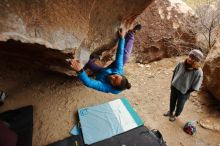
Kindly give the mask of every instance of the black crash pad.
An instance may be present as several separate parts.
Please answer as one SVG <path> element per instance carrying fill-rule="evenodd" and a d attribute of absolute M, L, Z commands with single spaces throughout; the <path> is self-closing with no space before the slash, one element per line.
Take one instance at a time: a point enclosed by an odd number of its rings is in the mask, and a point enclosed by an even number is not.
<path fill-rule="evenodd" d="M 65 139 L 48 145 L 49 146 L 124 146 L 122 145 L 127 146 L 166 146 L 166 144 L 163 139 L 162 136 L 159 131 L 152 131 L 145 127 L 145 126 L 141 126 L 136 128 L 122 134 L 114 136 L 114 137 L 98 142 L 91 145 L 87 145 L 83 144 L 83 142 L 82 135 L 76 136 L 71 136 Z M 77 141 L 77 144 L 74 142 Z"/>

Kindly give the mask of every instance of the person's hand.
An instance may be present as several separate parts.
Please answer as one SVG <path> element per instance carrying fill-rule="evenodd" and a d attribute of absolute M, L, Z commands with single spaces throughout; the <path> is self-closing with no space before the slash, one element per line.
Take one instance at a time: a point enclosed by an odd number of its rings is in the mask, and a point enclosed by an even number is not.
<path fill-rule="evenodd" d="M 126 29 L 124 28 L 120 28 L 119 31 L 119 36 L 122 38 L 124 38 L 126 34 Z"/>
<path fill-rule="evenodd" d="M 72 69 L 78 72 L 83 69 L 82 68 L 82 67 L 79 61 L 80 60 L 73 60 L 73 58 L 70 62 L 70 65 Z"/>

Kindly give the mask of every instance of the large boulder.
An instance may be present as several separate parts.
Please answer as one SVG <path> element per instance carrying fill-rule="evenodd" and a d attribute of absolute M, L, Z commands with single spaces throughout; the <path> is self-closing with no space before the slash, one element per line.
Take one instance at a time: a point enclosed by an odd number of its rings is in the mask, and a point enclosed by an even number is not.
<path fill-rule="evenodd" d="M 188 52 L 192 48 L 196 48 L 195 44 L 196 38 L 191 32 L 185 29 L 185 25 L 186 17 L 190 18 L 195 21 L 196 17 L 194 11 L 185 3 L 180 0 L 155 0 L 141 15 L 136 18 L 135 23 L 140 23 L 143 25 L 143 29 L 137 34 L 135 43 L 134 48 L 136 59 L 137 62 L 146 63 L 166 57 L 170 57 L 175 56 L 182 55 Z"/>
<path fill-rule="evenodd" d="M 51 1 L 45 0 L 24 0 L 20 1 L 16 0 L 1 0 L 0 5 L 1 12 L 0 13 L 0 56 L 2 61 L 4 59 L 8 61 L 15 59 L 28 65 L 29 62 L 32 65 L 36 64 L 48 68 L 52 68 L 61 71 L 66 68 L 65 59 L 69 58 L 73 58 L 77 56 L 82 48 L 86 48 L 89 53 L 101 48 L 109 49 L 113 45 L 116 43 L 116 32 L 120 26 L 128 27 L 134 20 L 153 0 L 119 0 L 115 1 L 103 0 L 55 0 Z"/>
<path fill-rule="evenodd" d="M 203 68 L 204 72 L 204 85 L 205 89 L 207 89 L 214 97 L 220 101 L 220 68 L 220 43 L 218 42 L 214 48 L 210 50 L 210 51 L 205 61 L 205 64 Z"/>

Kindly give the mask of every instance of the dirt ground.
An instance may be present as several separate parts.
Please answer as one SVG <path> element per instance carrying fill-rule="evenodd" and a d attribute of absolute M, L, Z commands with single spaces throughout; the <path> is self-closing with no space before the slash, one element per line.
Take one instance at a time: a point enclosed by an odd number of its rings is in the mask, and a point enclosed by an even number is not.
<path fill-rule="evenodd" d="M 8 92 L 9 96 L 4 105 L 0 107 L 0 112 L 21 107 L 27 105 L 33 105 L 34 109 L 34 119 L 33 146 L 42 146 L 69 136 L 69 132 L 73 126 L 75 121 L 74 116 L 78 108 L 100 104 L 112 100 L 122 97 L 127 97 L 137 112 L 143 120 L 146 126 L 152 129 L 158 129 L 162 133 L 164 138 L 169 146 L 219 146 L 220 142 L 220 131 L 216 130 L 211 130 L 201 127 L 198 123 L 197 132 L 193 137 L 183 132 L 182 128 L 187 121 L 194 120 L 206 122 L 206 124 L 212 124 L 207 126 L 216 129 L 220 128 L 218 124 L 220 123 L 220 106 L 216 101 L 206 95 L 205 93 L 193 94 L 187 102 L 184 111 L 177 121 L 171 122 L 162 114 L 168 110 L 169 101 L 170 83 L 173 68 L 183 57 L 178 58 L 174 58 L 166 59 L 146 65 L 142 65 L 134 63 L 130 63 L 126 65 L 125 70 L 126 74 L 132 85 L 132 88 L 118 95 L 108 94 L 102 93 L 88 88 L 83 85 L 77 79 L 71 78 L 58 74 L 37 71 L 27 70 L 22 67 L 17 67 L 6 64 L 2 64 L 0 70 L 0 88 Z"/>

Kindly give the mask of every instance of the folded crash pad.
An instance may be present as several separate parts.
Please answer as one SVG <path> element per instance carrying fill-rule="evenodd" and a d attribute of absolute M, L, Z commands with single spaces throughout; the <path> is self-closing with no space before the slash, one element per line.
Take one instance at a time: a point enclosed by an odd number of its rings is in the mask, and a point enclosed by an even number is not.
<path fill-rule="evenodd" d="M 125 132 L 138 127 L 139 126 L 143 125 L 143 122 L 138 115 L 134 110 L 131 105 L 126 98 L 121 98 L 110 102 L 95 106 L 79 109 L 78 112 L 81 125 L 82 133 L 85 144 L 89 145 L 106 139 Z"/>

